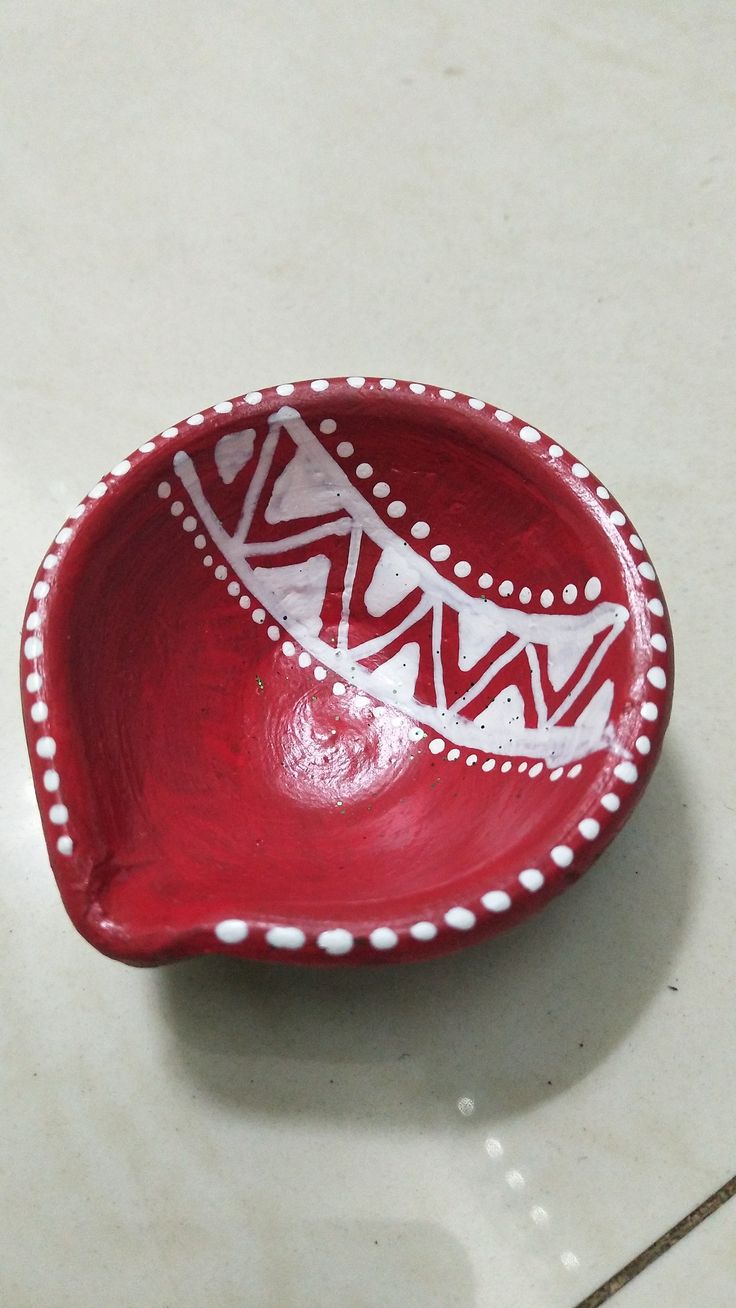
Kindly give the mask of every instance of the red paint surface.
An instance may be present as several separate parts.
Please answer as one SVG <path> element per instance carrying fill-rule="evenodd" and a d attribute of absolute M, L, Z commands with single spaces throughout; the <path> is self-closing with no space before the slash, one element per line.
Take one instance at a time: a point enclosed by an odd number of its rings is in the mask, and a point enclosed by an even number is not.
<path fill-rule="evenodd" d="M 88 506 L 58 554 L 47 597 L 28 606 L 40 612 L 43 649 L 36 663 L 22 658 L 23 678 L 37 665 L 50 717 L 40 724 L 29 717 L 34 695 L 23 694 L 32 764 L 52 863 L 66 907 L 79 930 L 104 952 L 130 962 L 155 963 L 213 950 L 292 961 L 356 963 L 428 957 L 513 925 L 579 876 L 627 818 L 656 761 L 669 712 L 672 656 L 651 650 L 652 630 L 671 640 L 667 617 L 653 618 L 646 601 L 661 596 L 657 583 L 642 579 L 628 538 L 634 529 L 610 524 L 614 501 L 595 498 L 596 479 L 574 477 L 570 457 L 550 459 L 548 438 L 529 445 L 517 436 L 522 423 L 500 424 L 489 407 L 477 413 L 462 396 L 448 403 L 432 387 L 417 397 L 402 383 L 389 392 L 370 380 L 360 391 L 336 381 L 322 394 L 301 383 L 286 400 L 267 390 L 257 407 L 238 400 L 224 416 L 208 410 L 201 426 L 182 424 L 175 439 L 157 439 L 155 451 L 131 456 L 132 468 Z M 611 717 L 621 752 L 635 761 L 640 779 L 630 786 L 610 776 L 621 755 L 603 749 L 583 760 L 580 776 L 550 782 L 547 768 L 536 778 L 514 771 L 485 773 L 476 765 L 437 756 L 407 736 L 415 721 L 393 709 L 380 716 L 352 707 L 357 689 L 335 697 L 332 672 L 322 683 L 290 657 L 267 634 L 239 605 L 213 571 L 224 561 L 210 542 L 199 551 L 155 489 L 164 478 L 191 511 L 172 474 L 172 458 L 179 448 L 190 453 L 224 525 L 233 529 L 252 467 L 225 486 L 216 473 L 213 445 L 224 433 L 253 427 L 262 442 L 268 415 L 285 403 L 296 407 L 315 433 L 326 416 L 338 422 L 336 434 L 319 438 L 327 450 L 348 439 L 356 456 L 341 466 L 392 528 L 420 554 L 445 541 L 453 555 L 436 570 L 475 596 L 481 572 L 515 582 L 512 598 L 488 590 L 495 603 L 519 609 L 518 590 L 530 586 L 536 612 L 543 585 L 556 594 L 551 613 L 590 611 L 582 590 L 589 576 L 601 578 L 603 600 L 624 604 L 632 616 L 601 667 L 616 687 Z M 326 633 L 335 634 L 348 540 L 335 538 L 326 549 L 333 563 L 323 617 Z M 69 825 L 53 826 L 42 776 L 50 766 L 58 769 Z M 345 927 L 356 937 L 351 953 L 329 960 L 315 942 L 320 931 Z M 264 932 L 279 923 L 299 926 L 308 938 L 299 951 L 274 950 Z M 369 490 L 380 479 L 408 508 L 402 520 L 390 521 Z M 239 946 L 220 944 L 213 927 L 227 917 L 246 920 L 250 935 Z M 417 693 L 432 696 L 430 623 L 424 633 Z M 397 947 L 380 953 L 367 942 L 370 931 L 385 924 L 398 932 Z M 478 918 L 468 932 L 447 927 L 443 914 L 459 904 Z M 490 890 L 505 890 L 513 901 L 509 912 L 489 913 L 479 901 Z M 528 867 L 542 870 L 546 885 L 533 895 L 519 886 L 518 874 Z M 416 942 L 408 927 L 429 920 L 440 929 L 432 942 Z M 571 868 L 556 868 L 549 851 L 562 843 L 575 851 Z M 48 733 L 58 744 L 53 762 L 38 758 L 35 742 Z M 457 669 L 448 680 L 448 694 L 460 695 L 474 674 Z M 665 692 L 646 683 L 646 672 L 654 663 L 668 672 Z M 583 839 L 577 823 L 591 816 L 602 825 L 597 840 Z M 447 623 L 447 667 L 456 664 L 457 633 Z M 600 807 L 600 795 L 614 791 L 622 800 L 617 814 Z M 427 540 L 412 540 L 410 526 L 421 519 L 433 528 Z M 641 701 L 657 702 L 657 722 L 641 723 Z M 578 586 L 577 603 L 563 606 L 560 591 L 569 582 Z M 366 459 L 375 471 L 369 482 L 356 480 L 354 467 Z M 70 857 L 56 851 L 61 829 L 74 839 Z M 452 565 L 461 558 L 473 565 L 469 578 L 455 578 Z M 645 728 L 652 752 L 640 757 L 633 743 Z M 364 637 L 374 636 L 381 625 L 366 615 Z M 506 669 L 525 695 L 523 669 Z M 503 687 L 494 679 L 488 700 Z"/>

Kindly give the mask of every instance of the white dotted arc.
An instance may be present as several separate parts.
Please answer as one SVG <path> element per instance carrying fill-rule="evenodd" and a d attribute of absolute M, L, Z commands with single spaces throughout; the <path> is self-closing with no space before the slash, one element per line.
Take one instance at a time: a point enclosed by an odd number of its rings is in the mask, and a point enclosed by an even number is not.
<path fill-rule="evenodd" d="M 41 729 L 35 739 L 35 755 L 45 763 L 55 759 L 57 752 L 57 741 L 48 729 L 49 708 L 44 695 L 44 679 L 40 663 L 43 653 L 43 642 L 40 637 L 34 636 L 25 640 L 23 649 L 24 657 L 31 666 L 31 670 L 25 673 L 24 686 L 31 699 L 29 712 L 32 723 Z M 57 767 L 46 767 L 43 772 L 41 782 L 51 801 L 45 809 L 42 801 L 41 806 L 50 824 L 56 829 L 53 837 L 56 851 L 65 858 L 71 857 L 74 849 L 74 842 L 69 830 L 69 811 L 61 793 L 61 778 Z M 42 624 L 43 613 L 39 609 L 31 611 L 26 620 L 26 628 L 34 630 Z M 34 589 L 34 597 L 42 603 L 49 592 L 45 583 L 37 583 Z"/>
<path fill-rule="evenodd" d="M 435 564 L 450 561 L 452 551 L 449 545 L 440 543 L 430 546 L 429 557 Z M 601 583 L 598 577 L 589 577 L 582 588 L 586 600 L 592 601 L 600 596 Z M 574 605 L 580 589 L 575 583 L 563 585 L 561 596 L 565 605 Z M 511 598 L 517 586 L 510 578 L 496 580 L 499 595 L 503 598 Z M 396 519 L 405 516 L 406 504 L 400 500 L 392 500 L 385 508 L 388 516 Z M 372 487 L 373 498 L 386 501 L 391 493 L 390 483 L 379 480 Z M 460 560 L 453 565 L 453 573 L 460 579 L 469 578 L 474 569 L 468 560 Z M 432 530 L 426 521 L 418 521 L 411 526 L 410 533 L 416 539 L 426 539 Z M 343 461 L 352 458 L 356 452 L 351 441 L 339 441 L 335 452 Z M 365 480 L 374 477 L 374 468 L 369 462 L 359 462 L 354 470 L 358 479 Z M 531 427 L 522 427 L 519 432 L 521 439 L 528 443 L 534 443 L 541 440 L 541 434 Z M 540 594 L 540 605 L 546 609 L 553 605 L 556 596 L 546 587 Z M 525 605 L 532 601 L 533 591 L 528 585 L 519 587 L 518 596 L 519 602 Z M 494 585 L 494 577 L 485 571 L 478 576 L 478 585 L 485 590 Z M 333 434 L 337 425 L 333 419 L 320 422 L 320 431 L 324 434 Z M 583 464 L 575 463 L 572 471 L 580 477 L 591 475 Z M 512 415 L 497 409 L 495 416 L 506 424 L 512 421 Z M 471 408 L 481 410 L 486 407 L 484 403 L 471 398 L 468 402 Z M 383 379 L 378 383 L 381 388 L 395 387 L 397 383 L 389 379 Z M 438 394 L 446 398 L 455 398 L 454 392 L 440 390 Z M 418 394 L 426 389 L 422 387 Z"/>
<path fill-rule="evenodd" d="M 34 584 L 33 597 L 41 606 L 27 613 L 23 655 L 32 666 L 25 677 L 25 689 L 32 698 L 28 716 L 42 730 L 35 740 L 35 753 L 41 761 L 55 760 L 58 744 L 48 728 L 49 706 L 44 691 L 41 663 L 43 649 L 42 626 L 50 582 L 44 576 Z M 61 776 L 56 767 L 46 767 L 41 785 L 53 800 L 46 813 L 54 828 L 64 828 L 55 834 L 57 852 L 68 858 L 74 851 L 74 842 L 68 830 L 69 811 L 61 796 Z M 64 554 L 88 505 L 103 500 L 109 485 L 103 478 L 71 513 L 68 523 L 58 532 L 54 542 Z M 299 926 L 275 925 L 265 930 L 266 942 L 274 949 L 299 950 L 308 942 L 305 932 Z M 316 944 L 326 954 L 336 956 L 350 952 L 356 943 L 352 933 L 339 926 L 317 933 Z M 218 921 L 213 934 L 224 944 L 233 945 L 248 939 L 249 925 L 241 918 Z M 443 921 L 450 930 L 469 931 L 477 925 L 477 912 L 459 904 L 446 910 Z M 369 933 L 368 941 L 373 950 L 388 951 L 398 946 L 400 935 L 390 926 L 379 926 Z M 490 890 L 480 897 L 480 903 L 490 913 L 507 912 L 513 903 L 506 891 Z M 518 874 L 517 882 L 528 894 L 536 894 L 546 882 L 542 869 L 528 868 Z M 558 444 L 548 444 L 545 455 L 553 459 L 570 458 L 570 474 L 584 481 L 590 477 L 589 470 L 566 453 Z M 626 758 L 613 767 L 613 777 L 628 788 L 639 780 L 638 767 Z M 550 852 L 551 863 L 558 869 L 570 868 L 576 855 L 572 843 L 555 845 Z M 600 820 L 591 816 L 578 820 L 576 831 L 587 845 L 598 839 L 601 829 Z M 431 922 L 418 922 L 405 929 L 415 942 L 429 942 L 437 936 L 438 926 Z M 667 684 L 666 668 L 654 661 L 645 674 L 651 690 L 664 692 Z M 180 427 L 171 427 L 138 447 L 137 454 L 146 455 L 157 448 L 157 440 L 170 440 L 180 435 Z M 611 815 L 619 811 L 622 797 L 613 790 L 601 795 L 600 806 Z M 541 434 L 535 428 L 519 426 L 518 437 L 544 452 Z M 650 562 L 633 558 L 642 584 L 658 581 Z M 659 705 L 650 698 L 641 705 L 641 721 L 651 724 L 659 718 Z M 108 477 L 118 479 L 126 476 L 136 464 L 136 454 L 115 465 Z M 232 579 L 226 590 L 247 610 L 251 604 L 249 596 L 240 594 L 240 583 Z M 645 759 L 652 750 L 651 738 L 642 732 L 635 741 L 636 752 Z M 667 654 L 666 635 L 655 631 L 649 638 L 653 652 Z M 663 619 L 666 613 L 660 597 L 649 597 L 647 607 L 654 618 Z M 584 587 L 585 597 L 592 602 L 601 591 L 599 578 L 589 578 Z M 520 762 L 516 770 L 534 778 L 544 769 L 541 763 Z M 44 558 L 42 569 L 48 576 L 58 565 L 60 554 L 54 549 Z M 420 520 L 409 529 L 416 539 L 425 539 L 432 532 L 429 524 Z M 407 512 L 403 501 L 393 500 L 386 506 L 389 516 L 400 518 Z M 451 553 L 449 546 L 433 546 L 430 555 L 437 562 L 446 561 Z M 614 507 L 609 514 L 611 525 L 623 529 L 627 524 L 626 516 Z M 564 604 L 573 604 L 578 590 L 572 582 L 561 590 Z M 644 549 L 640 536 L 630 531 L 626 544 L 639 555 Z M 241 403 L 258 406 L 264 399 L 263 391 L 247 392 Z M 452 565 L 458 578 L 470 575 L 471 565 L 464 559 Z M 498 408 L 492 416 L 504 426 L 515 422 L 512 414 Z M 212 413 L 223 415 L 232 412 L 235 402 L 227 401 L 212 406 Z M 381 501 L 391 496 L 389 484 L 378 482 L 373 492 Z M 197 428 L 206 422 L 204 413 L 196 413 L 186 420 L 186 427 Z M 515 585 L 505 578 L 498 582 L 499 594 L 512 595 Z M 331 382 L 324 378 L 308 384 L 314 392 L 327 391 Z M 438 738 L 427 744 L 431 754 L 443 753 L 446 743 Z M 278 397 L 291 395 L 296 387 L 284 383 L 273 390 Z M 198 524 L 189 514 L 181 520 L 185 532 L 194 532 Z M 603 502 L 612 499 L 606 487 L 597 484 L 594 494 Z M 362 463 L 355 471 L 360 478 L 373 476 L 372 466 Z M 322 434 L 332 434 L 338 424 L 326 418 L 321 425 Z M 157 492 L 162 499 L 171 497 L 170 483 L 160 482 Z M 280 639 L 281 631 L 274 623 L 267 628 L 267 636 L 274 642 Z M 458 398 L 456 392 L 442 389 L 435 393 L 446 402 Z M 340 457 L 351 457 L 355 451 L 347 441 L 337 451 Z M 350 377 L 347 384 L 358 390 L 366 385 L 366 378 Z M 409 390 L 418 396 L 427 393 L 425 384 L 409 383 Z M 526 604 L 533 598 L 529 587 L 520 588 L 519 601 Z M 171 504 L 172 517 L 182 517 L 184 506 L 178 500 Z M 290 658 L 297 652 L 292 642 L 284 641 L 281 650 Z M 479 412 L 485 409 L 485 403 L 470 397 L 465 402 Z M 478 583 L 485 589 L 494 583 L 491 575 L 483 572 Z M 382 378 L 378 386 L 391 391 L 400 383 Z M 257 623 L 265 623 L 266 613 L 256 608 L 251 615 Z M 207 539 L 200 533 L 192 541 L 198 550 L 203 549 Z M 220 581 L 229 575 L 223 563 L 213 573 Z M 302 667 L 310 666 L 311 658 L 304 651 L 297 660 Z M 481 771 L 494 771 L 496 759 L 487 759 Z M 461 751 L 452 748 L 447 754 L 448 761 L 456 761 Z M 581 769 L 578 763 L 566 772 L 570 778 L 579 775 Z M 328 672 L 316 666 L 314 676 L 323 681 Z M 546 608 L 554 601 L 547 590 L 541 601 Z M 475 754 L 465 758 L 468 768 L 478 762 Z M 549 774 L 556 781 L 564 770 L 560 767 Z M 210 568 L 214 561 L 208 554 L 201 561 Z M 513 766 L 507 759 L 500 771 L 509 771 Z M 335 683 L 333 693 L 340 695 L 340 683 Z"/>

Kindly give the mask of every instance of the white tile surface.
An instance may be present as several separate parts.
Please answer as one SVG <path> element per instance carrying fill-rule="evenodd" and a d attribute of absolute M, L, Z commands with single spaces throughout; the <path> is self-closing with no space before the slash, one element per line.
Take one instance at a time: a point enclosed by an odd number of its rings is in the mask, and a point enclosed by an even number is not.
<path fill-rule="evenodd" d="M 626 1287 L 612 1302 L 612 1308 L 659 1308 L 660 1304 L 672 1308 L 690 1308 L 697 1303 L 712 1308 L 728 1308 L 733 1303 L 736 1284 L 736 1205 L 732 1201 L 727 1203 Z"/>
<path fill-rule="evenodd" d="M 733 1010 L 733 483 L 733 298 L 728 269 L 732 206 L 731 4 L 516 4 L 246 4 L 38 2 L 7 5 L 2 16 L 6 263 L 3 364 L 2 709 L 2 1029 L 0 1149 L 4 1192 L 0 1300 L 16 1308 L 195 1308 L 216 1303 L 225 1308 L 429 1308 L 569 1308 L 724 1180 L 735 1155 Z M 536 920 L 490 946 L 416 969 L 328 976 L 208 961 L 148 974 L 99 958 L 69 927 L 48 871 L 22 743 L 16 685 L 17 640 L 26 589 L 47 542 L 79 495 L 147 435 L 205 404 L 287 378 L 355 372 L 423 378 L 489 398 L 557 434 L 620 495 L 653 555 L 672 606 L 678 657 L 676 708 L 664 760 L 635 819 L 586 880 Z"/>

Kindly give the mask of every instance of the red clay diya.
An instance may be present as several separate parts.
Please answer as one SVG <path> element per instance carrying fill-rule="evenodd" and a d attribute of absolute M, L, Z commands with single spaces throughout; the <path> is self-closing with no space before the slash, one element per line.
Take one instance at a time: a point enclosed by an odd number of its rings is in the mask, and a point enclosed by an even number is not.
<path fill-rule="evenodd" d="M 99 951 L 132 964 L 155 964 L 211 952 L 311 963 L 357 964 L 427 958 L 498 932 L 534 912 L 583 873 L 629 816 L 653 769 L 669 716 L 672 678 L 671 635 L 663 597 L 642 541 L 606 487 L 581 463 L 538 430 L 478 399 L 418 383 L 353 377 L 283 385 L 221 403 L 162 432 L 117 465 L 71 513 L 38 571 L 25 617 L 21 680 L 27 737 L 49 855 L 65 906 L 76 927 Z"/>

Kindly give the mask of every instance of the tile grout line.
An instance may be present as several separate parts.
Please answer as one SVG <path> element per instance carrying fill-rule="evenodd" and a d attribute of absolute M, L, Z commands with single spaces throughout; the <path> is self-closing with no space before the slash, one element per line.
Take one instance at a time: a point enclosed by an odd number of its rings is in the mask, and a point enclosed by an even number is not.
<path fill-rule="evenodd" d="M 660 1236 L 649 1246 L 578 1304 L 574 1308 L 599 1308 L 671 1248 L 729 1200 L 736 1196 L 736 1174 L 676 1224 Z"/>

